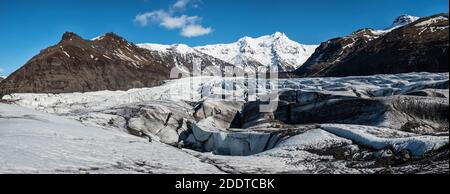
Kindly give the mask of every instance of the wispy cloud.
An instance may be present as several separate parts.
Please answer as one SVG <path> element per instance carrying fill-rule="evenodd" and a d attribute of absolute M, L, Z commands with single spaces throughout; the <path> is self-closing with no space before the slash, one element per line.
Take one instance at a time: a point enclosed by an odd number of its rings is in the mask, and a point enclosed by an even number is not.
<path fill-rule="evenodd" d="M 188 25 L 184 27 L 183 26 L 182 33 L 181 31 L 182 36 L 189 37 L 194 37 L 201 36 L 212 33 L 213 31 L 214 30 L 210 27 L 206 27 L 206 28 L 200 25 L 192 24 L 194 25 Z"/>
<path fill-rule="evenodd" d="M 174 4 L 170 5 L 169 11 L 162 10 L 158 10 L 144 13 L 136 15 L 134 21 L 140 25 L 144 27 L 149 25 L 153 23 L 156 23 L 165 28 L 173 30 L 176 29 L 181 29 L 181 35 L 185 37 L 196 37 L 206 35 L 212 33 L 213 29 L 210 27 L 205 27 L 201 25 L 202 18 L 198 16 L 180 15 L 174 14 L 180 11 L 184 11 L 191 3 L 196 7 L 199 0 L 177 0 Z"/>
<path fill-rule="evenodd" d="M 4 71 L 4 69 L 2 68 L 0 68 L 0 73 L 3 73 Z"/>
<path fill-rule="evenodd" d="M 192 0 L 180 0 L 176 1 L 172 6 L 171 5 L 172 9 L 177 9 L 182 10 L 186 8 L 191 1 Z"/>
<path fill-rule="evenodd" d="M 197 21 L 201 19 L 197 16 L 189 16 L 185 15 L 177 16 L 173 16 L 167 12 L 163 10 L 160 10 L 156 11 L 148 12 L 146 13 L 137 15 L 135 19 L 135 21 L 141 25 L 142 26 L 147 26 L 150 22 L 154 22 L 158 23 L 162 26 L 169 29 L 177 29 L 182 28 L 187 25 L 196 23 Z"/>

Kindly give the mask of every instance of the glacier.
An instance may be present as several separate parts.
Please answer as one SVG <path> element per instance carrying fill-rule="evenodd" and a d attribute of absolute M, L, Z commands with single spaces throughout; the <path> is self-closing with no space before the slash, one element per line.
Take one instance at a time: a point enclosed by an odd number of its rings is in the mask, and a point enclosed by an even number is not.
<path fill-rule="evenodd" d="M 364 76 L 333 78 L 316 78 L 270 79 L 256 80 L 243 78 L 199 77 L 168 80 L 162 86 L 121 91 L 104 91 L 81 93 L 47 94 L 20 93 L 3 96 L 0 106 L 0 172 L 31 173 L 420 173 L 448 173 L 448 73 L 406 73 L 404 74 Z M 276 101 L 278 106 L 273 112 L 260 112 L 258 108 L 265 96 L 274 92 L 278 94 Z M 252 85 L 259 89 L 254 93 L 247 92 Z M 222 101 L 223 96 L 232 97 Z M 175 161 L 186 161 L 183 165 Z"/>

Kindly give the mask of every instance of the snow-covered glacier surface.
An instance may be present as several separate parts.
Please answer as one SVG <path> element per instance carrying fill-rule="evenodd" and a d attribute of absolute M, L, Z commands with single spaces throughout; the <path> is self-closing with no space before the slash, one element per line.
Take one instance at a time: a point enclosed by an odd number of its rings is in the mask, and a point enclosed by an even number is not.
<path fill-rule="evenodd" d="M 215 167 L 201 162 L 196 158 L 182 151 L 160 143 L 150 143 L 145 139 L 114 130 L 103 129 L 85 125 L 75 120 L 53 115 L 14 105 L 0 104 L 0 173 L 7 173 L 221 173 Z M 179 161 L 183 161 L 183 165 L 179 165 Z"/>
<path fill-rule="evenodd" d="M 134 89 L 127 91 L 104 91 L 84 93 L 52 94 L 12 94 L 3 97 L 0 109 L 0 172 L 69 173 L 291 173 L 448 173 L 448 73 L 409 73 L 405 74 L 334 78 L 304 78 L 260 80 L 240 78 L 200 77 L 169 80 L 160 87 Z M 266 96 L 274 93 L 279 94 L 275 100 L 276 108 L 271 111 L 262 112 L 259 108 Z M 187 161 L 182 164 L 176 161 Z"/>
<path fill-rule="evenodd" d="M 157 87 L 133 89 L 126 91 L 104 91 L 80 93 L 44 94 L 34 94 L 20 93 L 3 96 L 3 99 L 12 101 L 23 106 L 42 110 L 49 112 L 64 113 L 79 109 L 101 109 L 122 104 L 141 102 L 155 100 L 190 101 L 199 101 L 222 94 L 231 95 L 237 100 L 245 100 L 245 93 L 251 93 L 248 99 L 256 99 L 269 93 L 274 89 L 281 90 L 297 90 L 307 92 L 312 92 L 316 91 L 353 96 L 357 94 L 367 97 L 376 97 L 403 94 L 429 88 L 435 88 L 436 85 L 448 83 L 448 73 L 411 73 L 410 74 L 382 75 L 354 77 L 330 78 L 301 78 L 270 80 L 259 80 L 258 85 L 254 79 L 248 79 L 239 77 L 235 78 L 210 77 L 206 76 L 202 77 L 186 78 L 166 81 L 166 84 Z M 250 84 L 258 90 L 248 89 Z M 248 91 L 258 91 L 252 93 Z"/>

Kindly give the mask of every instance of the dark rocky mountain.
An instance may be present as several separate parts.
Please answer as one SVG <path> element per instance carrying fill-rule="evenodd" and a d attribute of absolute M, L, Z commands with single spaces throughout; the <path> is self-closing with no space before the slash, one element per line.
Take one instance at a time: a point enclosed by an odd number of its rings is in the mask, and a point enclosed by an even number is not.
<path fill-rule="evenodd" d="M 156 86 L 161 84 L 166 80 L 170 78 L 170 73 L 173 67 L 177 67 L 184 70 L 192 70 L 194 60 L 192 55 L 182 55 L 176 53 L 161 55 L 139 47 L 129 42 L 123 38 L 113 33 L 109 33 L 91 40 L 86 40 L 73 33 L 69 32 L 63 35 L 62 39 L 59 43 L 44 50 L 30 60 L 23 66 L 0 83 L 0 96 L 12 93 L 54 93 L 83 92 L 105 90 L 125 90 L 133 88 L 148 87 Z M 229 64 L 213 57 L 203 55 L 198 57 L 200 66 L 205 67 L 211 65 L 223 67 L 231 64 Z"/>
<path fill-rule="evenodd" d="M 379 74 L 390 74 L 412 72 L 449 72 L 449 31 L 448 14 L 438 14 L 429 17 L 425 17 L 414 21 L 409 17 L 402 16 L 396 20 L 391 28 L 384 30 L 362 29 L 344 37 L 329 40 L 321 44 L 303 66 L 295 71 L 296 74 L 302 76 L 335 76 L 339 77 L 344 76 L 357 76 Z"/>

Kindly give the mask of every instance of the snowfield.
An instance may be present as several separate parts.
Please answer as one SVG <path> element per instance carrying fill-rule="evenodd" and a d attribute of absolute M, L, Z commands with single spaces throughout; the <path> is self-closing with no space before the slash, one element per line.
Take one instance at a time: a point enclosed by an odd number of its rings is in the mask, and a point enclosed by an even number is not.
<path fill-rule="evenodd" d="M 300 78 L 273 80 L 259 80 L 240 78 L 199 77 L 170 80 L 160 87 L 134 89 L 127 91 L 105 91 L 82 93 L 54 94 L 13 94 L 4 96 L 0 105 L 0 173 L 448 173 L 448 73 L 409 73 L 405 74 L 334 78 Z M 276 109 L 271 112 L 261 112 L 258 107 L 266 95 L 274 92 L 278 94 Z M 215 98 L 223 95 L 229 97 L 226 101 Z M 255 93 L 251 88 L 258 88 Z"/>

